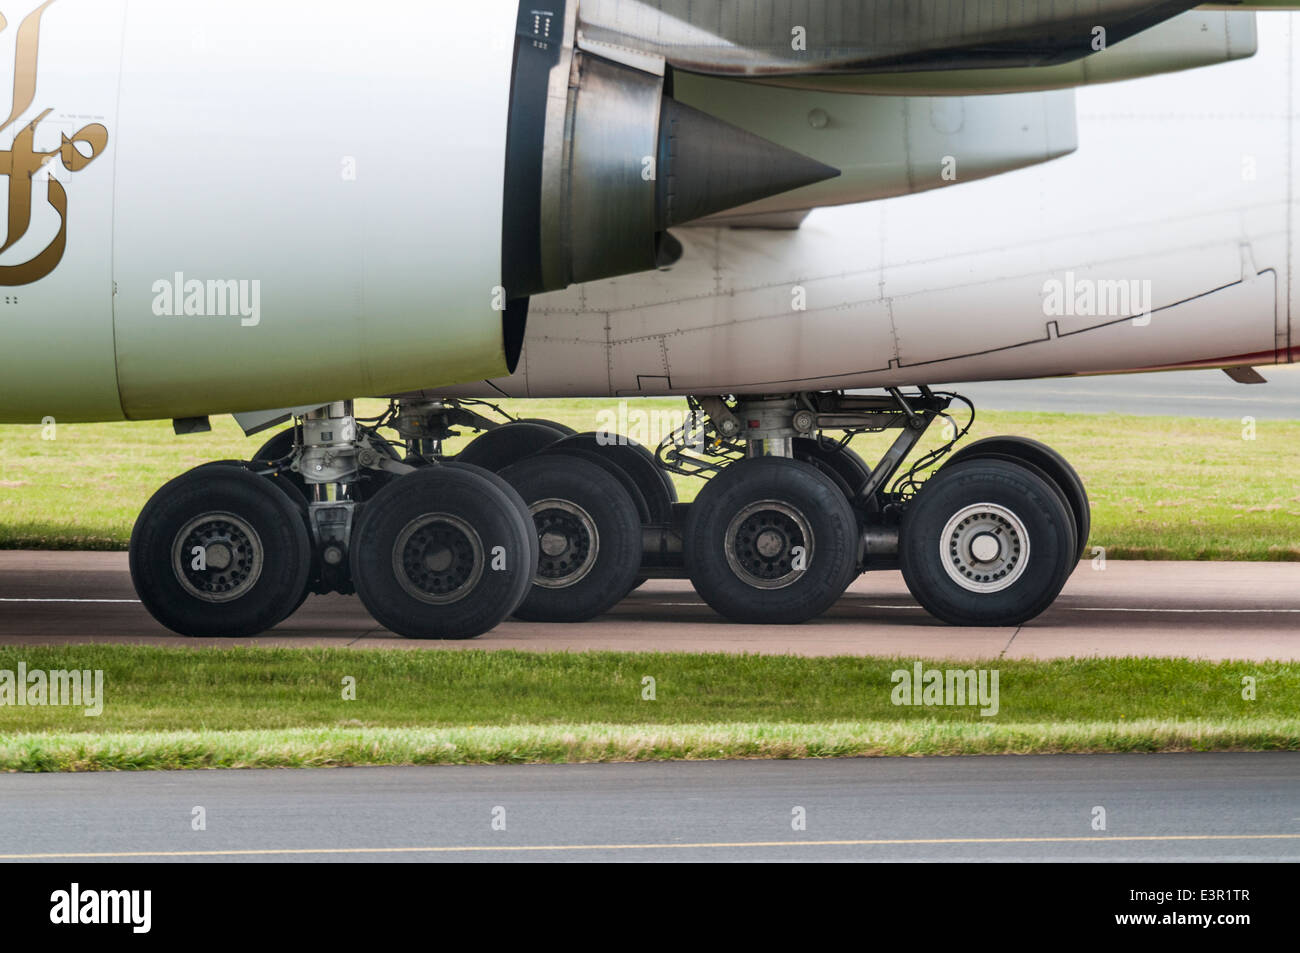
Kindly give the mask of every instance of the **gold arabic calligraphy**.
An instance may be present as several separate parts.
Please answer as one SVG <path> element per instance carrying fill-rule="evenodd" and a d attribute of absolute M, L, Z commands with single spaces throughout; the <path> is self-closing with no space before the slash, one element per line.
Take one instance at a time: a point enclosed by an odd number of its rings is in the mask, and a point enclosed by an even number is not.
<path fill-rule="evenodd" d="M 104 151 L 108 138 L 107 129 L 100 123 L 88 124 L 69 137 L 62 133 L 60 147 L 49 152 L 35 151 L 34 144 L 36 126 L 53 111 L 47 108 L 18 132 L 9 151 L 0 153 L 0 175 L 8 176 L 8 231 L 0 255 L 25 236 L 31 221 L 33 195 L 37 184 L 35 177 L 41 168 L 57 156 L 69 173 L 82 169 Z M 67 233 L 67 194 L 60 182 L 51 174 L 45 176 L 47 201 L 59 216 L 60 223 L 58 233 L 46 248 L 26 262 L 14 265 L 0 265 L 0 286 L 15 286 L 31 283 L 49 274 L 60 262 L 65 250 Z M 35 96 L 40 22 L 41 14 L 56 0 L 47 0 L 22 20 L 17 32 L 12 107 L 9 116 L 0 127 L 1 133 L 31 106 Z M 0 33 L 7 27 L 7 21 L 0 13 Z M 88 156 L 76 146 L 81 142 L 89 148 Z"/>

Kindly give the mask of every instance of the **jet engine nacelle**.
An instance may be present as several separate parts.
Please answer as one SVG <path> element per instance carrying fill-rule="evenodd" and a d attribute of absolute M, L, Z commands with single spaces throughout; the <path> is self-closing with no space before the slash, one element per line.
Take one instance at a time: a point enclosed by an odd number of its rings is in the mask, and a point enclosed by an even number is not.
<path fill-rule="evenodd" d="M 662 56 L 580 48 L 574 0 L 537 11 L 512 0 L 435 4 L 186 0 L 29 0 L 26 6 L 6 5 L 0 27 L 0 62 L 14 62 L 11 115 L 0 129 L 0 149 L 8 148 L 8 237 L 0 252 L 4 340 L 0 356 L 0 421 L 184 417 L 320 403 L 346 395 L 387 393 L 508 373 L 518 355 L 529 294 L 651 268 L 675 257 L 671 226 L 837 174 L 834 170 L 672 100 Z"/>
<path fill-rule="evenodd" d="M 175 417 L 303 404 L 437 377 L 447 380 L 510 368 L 501 264 L 505 151 L 517 4 L 511 0 L 458 4 L 266 3 L 244 0 L 54 0 L 5 5 L 0 62 L 14 64 L 10 121 L 0 130 L 0 149 L 8 149 L 8 238 L 0 257 L 4 344 L 0 351 L 0 419 L 20 421 Z"/>
<path fill-rule="evenodd" d="M 638 49 L 663 54 L 672 66 L 704 74 L 740 76 L 791 76 L 805 74 L 855 74 L 940 69 L 1043 66 L 1077 60 L 1196 6 L 1194 0 L 1050 0 L 999 4 L 942 0 L 806 0 L 758 4 L 737 0 L 582 0 L 579 27 L 589 43 Z"/>

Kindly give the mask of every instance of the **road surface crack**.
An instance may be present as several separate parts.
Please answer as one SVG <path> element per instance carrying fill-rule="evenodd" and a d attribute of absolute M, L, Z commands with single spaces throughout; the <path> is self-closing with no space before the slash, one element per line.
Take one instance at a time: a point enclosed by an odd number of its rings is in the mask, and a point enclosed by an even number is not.
<path fill-rule="evenodd" d="M 1022 628 L 1022 626 L 1017 626 L 1015 630 L 999 655 L 999 658 L 1005 658 L 1007 652 L 1018 635 Z"/>

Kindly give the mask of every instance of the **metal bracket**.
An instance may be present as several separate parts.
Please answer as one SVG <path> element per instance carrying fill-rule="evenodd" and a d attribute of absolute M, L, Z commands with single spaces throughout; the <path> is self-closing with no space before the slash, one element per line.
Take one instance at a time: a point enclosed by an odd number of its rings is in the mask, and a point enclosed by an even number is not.
<path fill-rule="evenodd" d="M 1224 373 L 1235 382 L 1241 384 L 1258 384 L 1267 383 L 1267 379 L 1253 367 L 1247 365 L 1222 368 Z"/>
<path fill-rule="evenodd" d="M 904 414 L 906 422 L 897 437 L 885 452 L 858 494 L 858 500 L 866 505 L 896 475 L 904 460 L 928 430 L 933 421 L 946 412 L 949 402 L 946 398 L 936 397 L 927 387 L 921 387 L 919 397 L 910 402 L 898 388 L 888 388 L 887 392 L 897 408 L 896 413 Z"/>
<path fill-rule="evenodd" d="M 730 409 L 723 398 L 719 396 L 696 397 L 697 402 L 702 410 L 707 414 L 718 434 L 725 438 L 731 438 L 739 436 L 743 428 L 740 420 Z"/>

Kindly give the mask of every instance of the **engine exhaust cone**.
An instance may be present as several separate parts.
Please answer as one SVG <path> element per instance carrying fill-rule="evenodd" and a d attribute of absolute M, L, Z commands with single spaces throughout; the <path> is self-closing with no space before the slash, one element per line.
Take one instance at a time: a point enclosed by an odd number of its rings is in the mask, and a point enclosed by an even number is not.
<path fill-rule="evenodd" d="M 670 98 L 663 98 L 660 115 L 658 173 L 656 184 L 656 229 L 661 230 L 735 208 L 768 197 L 839 176 L 840 171 Z"/>

